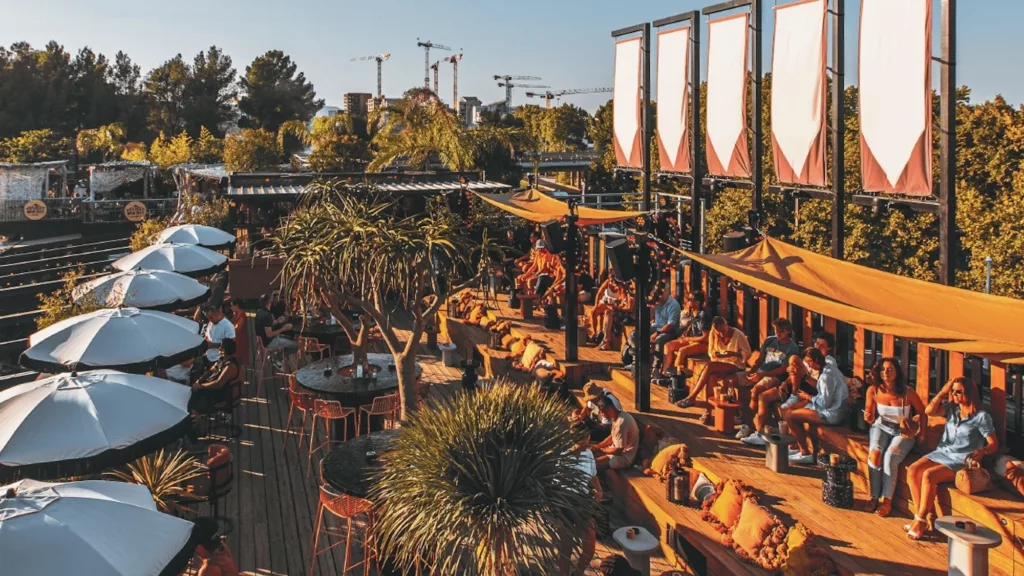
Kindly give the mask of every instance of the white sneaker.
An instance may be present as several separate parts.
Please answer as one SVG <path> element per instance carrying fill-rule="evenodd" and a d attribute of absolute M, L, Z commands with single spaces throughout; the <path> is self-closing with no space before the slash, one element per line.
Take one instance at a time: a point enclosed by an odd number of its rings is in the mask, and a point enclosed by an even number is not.
<path fill-rule="evenodd" d="M 794 454 L 799 454 L 800 452 L 799 448 L 795 445 L 790 445 L 788 449 L 788 451 L 791 455 Z"/>
<path fill-rule="evenodd" d="M 755 432 L 741 439 L 742 442 L 749 445 L 758 446 L 764 446 L 768 444 L 759 434 Z M 792 455 L 790 458 L 792 459 Z"/>
<path fill-rule="evenodd" d="M 798 452 L 797 454 L 790 454 L 789 459 L 790 464 L 804 464 L 806 465 L 814 463 L 815 459 L 813 454 L 803 454 Z"/>
<path fill-rule="evenodd" d="M 745 424 L 741 426 L 739 432 L 735 435 L 735 439 L 742 440 L 751 435 L 752 431 L 753 432 L 750 426 Z"/>

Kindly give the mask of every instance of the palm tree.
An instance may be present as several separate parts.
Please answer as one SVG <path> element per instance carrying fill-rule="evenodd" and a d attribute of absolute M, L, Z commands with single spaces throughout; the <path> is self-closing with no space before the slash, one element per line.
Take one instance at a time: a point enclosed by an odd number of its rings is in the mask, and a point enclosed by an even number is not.
<path fill-rule="evenodd" d="M 570 451 L 583 438 L 570 427 L 563 404 L 535 387 L 523 387 L 500 381 L 488 389 L 458 396 L 451 403 L 426 405 L 403 426 L 397 438 L 380 458 L 382 465 L 373 480 L 369 497 L 377 504 L 375 528 L 382 558 L 391 558 L 400 570 L 410 571 L 418 566 L 429 574 L 499 576 L 537 571 L 546 574 L 565 573 L 568 556 L 583 550 L 583 534 L 597 511 L 589 483 L 592 477 L 578 467 Z"/>
<path fill-rule="evenodd" d="M 101 152 L 103 161 L 108 161 L 118 158 L 125 149 L 126 130 L 121 123 L 113 123 L 93 129 L 82 130 L 78 134 L 76 140 L 76 150 L 83 156 L 88 156 L 91 152 L 96 151 Z"/>
<path fill-rule="evenodd" d="M 311 128 L 306 123 L 296 120 L 285 122 L 278 131 L 278 146 L 283 156 L 287 150 L 287 142 L 289 137 L 296 139 L 301 145 L 312 148 L 309 158 L 310 167 L 317 172 L 337 170 L 343 171 L 354 170 L 362 170 L 368 159 L 368 146 L 363 134 L 358 132 L 351 116 L 347 114 L 338 114 L 331 116 L 321 116 L 313 119 Z"/>
<path fill-rule="evenodd" d="M 428 319 L 432 319 L 450 293 L 473 283 L 475 277 L 458 286 L 452 286 L 468 269 L 473 246 L 458 222 L 433 206 L 426 216 L 404 218 L 394 215 L 394 203 L 367 187 L 348 187 L 336 181 L 315 183 L 308 188 L 303 204 L 281 223 L 273 239 L 274 251 L 283 256 L 282 287 L 286 293 L 296 293 L 304 303 L 329 306 L 353 343 L 358 362 L 365 356 L 367 322 L 362 322 L 363 333 L 358 333 L 343 311 L 356 310 L 374 320 L 396 363 L 404 418 L 416 408 L 417 397 L 415 387 L 416 350 Z M 412 315 L 413 326 L 407 341 L 402 341 L 391 316 L 399 309 Z"/>

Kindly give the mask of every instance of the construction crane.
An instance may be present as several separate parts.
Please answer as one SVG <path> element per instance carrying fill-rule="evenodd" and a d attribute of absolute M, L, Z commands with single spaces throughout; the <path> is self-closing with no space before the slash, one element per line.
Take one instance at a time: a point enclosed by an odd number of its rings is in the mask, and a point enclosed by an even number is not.
<path fill-rule="evenodd" d="M 425 66 L 424 87 L 430 89 L 429 74 L 430 68 L 429 55 L 431 47 L 444 50 L 451 50 L 450 47 L 443 45 L 434 43 L 430 41 L 421 41 L 417 37 L 417 46 L 425 48 Z"/>
<path fill-rule="evenodd" d="M 437 61 L 431 65 L 430 68 L 433 72 L 433 90 L 436 96 L 438 95 L 439 83 L 439 69 L 440 61 Z"/>
<path fill-rule="evenodd" d="M 382 98 L 382 63 L 390 58 L 390 53 L 389 53 L 360 57 L 350 59 L 352 62 L 359 61 L 376 61 L 377 67 L 377 97 L 378 99 Z"/>
<path fill-rule="evenodd" d="M 453 64 L 453 95 L 452 106 L 455 110 L 457 116 L 459 111 L 458 94 L 458 65 L 464 54 L 460 51 L 460 53 L 449 56 L 443 59 L 446 62 Z"/>
<path fill-rule="evenodd" d="M 512 90 L 517 87 L 524 88 L 549 88 L 549 86 L 543 85 L 521 84 L 513 84 L 512 81 L 531 80 L 541 80 L 541 77 L 529 76 L 494 75 L 494 80 L 499 81 L 497 86 L 505 88 L 506 94 L 505 102 L 506 106 L 506 113 L 511 113 L 512 105 Z"/>
<path fill-rule="evenodd" d="M 547 91 L 543 93 L 527 92 L 524 94 L 528 97 L 545 98 L 546 108 L 550 108 L 552 99 L 559 99 L 565 95 L 600 93 L 608 93 L 612 92 L 612 88 L 590 88 L 588 89 L 570 89 L 555 91 Z"/>

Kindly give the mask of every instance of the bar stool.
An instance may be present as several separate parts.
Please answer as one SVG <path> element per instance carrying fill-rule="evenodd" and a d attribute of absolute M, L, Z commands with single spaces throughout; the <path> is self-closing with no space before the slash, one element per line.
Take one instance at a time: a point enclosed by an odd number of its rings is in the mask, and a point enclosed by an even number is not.
<path fill-rule="evenodd" d="M 330 346 L 326 344 L 320 344 L 315 338 L 307 337 L 298 337 L 299 348 L 298 352 L 304 361 L 309 358 L 307 363 L 313 361 L 313 355 L 316 354 L 317 356 L 316 360 L 323 360 L 326 352 L 328 358 L 330 355 Z"/>
<path fill-rule="evenodd" d="M 313 409 L 313 403 L 314 397 L 310 394 L 298 392 L 290 387 L 288 393 L 290 405 L 283 436 L 282 450 L 284 450 L 289 435 L 296 429 L 292 425 L 292 416 L 295 410 L 301 411 L 303 417 L 299 428 L 300 432 L 300 437 L 298 441 L 298 446 L 302 447 L 305 431 L 305 425 L 307 413 Z"/>
<path fill-rule="evenodd" d="M 330 447 L 332 443 L 331 434 L 331 426 L 334 421 L 342 420 L 345 424 L 342 442 L 347 441 L 347 432 L 348 418 L 355 416 L 356 412 L 355 408 L 344 407 L 337 401 L 318 399 L 313 399 L 313 417 L 310 434 L 309 453 L 307 459 L 307 478 L 311 470 L 311 460 L 313 453 L 326 446 Z M 316 431 L 317 418 L 322 418 L 324 426 L 324 442 L 314 447 Z"/>
<path fill-rule="evenodd" d="M 326 484 L 321 484 L 319 488 L 320 496 L 312 546 L 310 554 L 310 569 L 309 576 L 313 575 L 316 565 L 315 558 L 344 543 L 345 553 L 341 574 L 347 574 L 349 570 L 363 566 L 365 576 L 370 573 L 370 566 L 375 557 L 375 551 L 371 545 L 370 534 L 373 528 L 373 506 L 370 501 L 334 491 Z M 367 519 L 361 541 L 354 532 L 352 519 L 364 513 Z M 339 529 L 327 527 L 324 522 L 326 513 L 340 520 L 344 520 L 348 528 L 343 532 Z M 350 564 L 352 540 L 362 546 L 363 558 L 358 562 Z M 339 540 L 323 549 L 319 549 L 320 534 L 337 537 Z"/>
<path fill-rule="evenodd" d="M 359 408 L 359 412 L 356 424 L 356 433 L 357 437 L 361 434 L 362 422 L 365 414 L 368 434 L 370 425 L 369 417 L 374 416 L 385 416 L 385 428 L 394 428 L 394 424 L 398 420 L 398 416 L 400 408 L 400 401 L 398 392 L 374 398 L 371 406 L 364 405 Z"/>

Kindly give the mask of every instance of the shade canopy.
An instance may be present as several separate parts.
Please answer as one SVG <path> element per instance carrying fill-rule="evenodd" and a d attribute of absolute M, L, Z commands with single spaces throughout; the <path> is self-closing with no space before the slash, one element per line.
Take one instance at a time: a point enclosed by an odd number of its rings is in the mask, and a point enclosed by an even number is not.
<path fill-rule="evenodd" d="M 0 392 L 0 482 L 28 477 L 43 479 L 85 475 L 123 464 L 150 453 L 187 433 L 192 423 L 187 406 L 191 393 L 191 388 L 162 379 L 107 370 L 66 373 L 40 380 L 21 384 Z"/>
<path fill-rule="evenodd" d="M 157 367 L 169 367 L 196 356 L 203 349 L 204 339 L 199 333 L 199 326 L 196 322 L 167 313 L 129 308 L 103 309 L 61 321 L 31 335 L 28 340 L 29 348 L 20 356 L 20 364 L 31 369 L 53 373 L 76 369 L 107 368 L 133 372 L 145 372 Z"/>
<path fill-rule="evenodd" d="M 77 286 L 73 292 L 74 302 L 79 303 L 91 295 L 100 305 L 112 308 L 122 306 L 169 311 L 191 307 L 206 301 L 211 289 L 194 279 L 179 273 L 160 270 L 130 269 L 99 277 Z"/>
<path fill-rule="evenodd" d="M 686 252 L 690 258 L 747 285 L 806 309 L 873 331 L 916 341 L 939 349 L 977 355 L 1012 364 L 1024 364 L 1024 301 L 965 290 L 897 275 L 817 254 L 768 237 L 758 244 L 740 251 L 715 255 L 704 255 Z"/>
<path fill-rule="evenodd" d="M 544 222 L 552 220 L 563 220 L 570 212 L 567 204 L 544 194 L 537 190 L 532 189 L 508 194 L 487 194 L 475 193 L 484 201 L 505 211 L 533 222 Z M 645 212 L 620 211 L 578 207 L 579 225 L 583 226 L 606 224 L 637 218 Z"/>
<path fill-rule="evenodd" d="M 209 275 L 224 269 L 227 265 L 229 259 L 224 255 L 198 245 L 188 244 L 166 243 L 168 244 L 155 244 L 127 255 L 115 261 L 112 265 L 117 270 L 141 269 L 158 270 L 175 272 L 195 278 Z"/>
<path fill-rule="evenodd" d="M 193 224 L 168 227 L 157 235 L 157 243 L 172 243 L 198 245 L 208 248 L 223 248 L 235 244 L 236 236 L 215 227 Z"/>
<path fill-rule="evenodd" d="M 149 490 L 142 485 L 105 481 L 89 481 L 62 483 L 45 483 L 24 479 L 17 483 L 0 487 L 0 556 L 3 573 L 13 575 L 82 576 L 168 576 L 181 574 L 195 550 L 192 537 L 193 523 L 158 511 Z"/>

